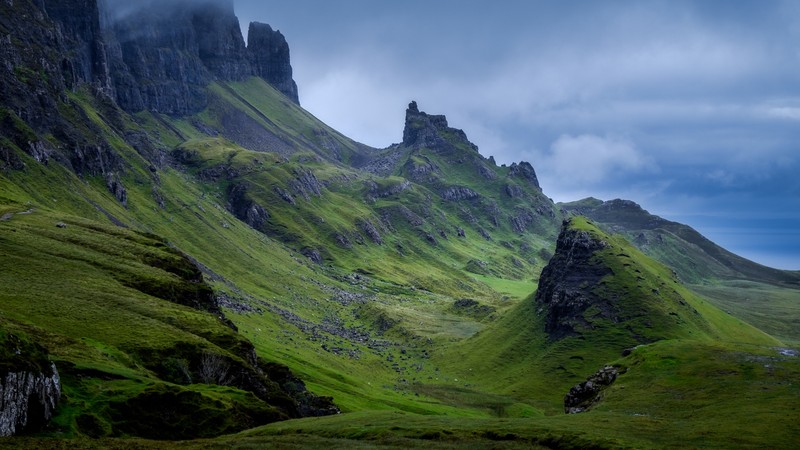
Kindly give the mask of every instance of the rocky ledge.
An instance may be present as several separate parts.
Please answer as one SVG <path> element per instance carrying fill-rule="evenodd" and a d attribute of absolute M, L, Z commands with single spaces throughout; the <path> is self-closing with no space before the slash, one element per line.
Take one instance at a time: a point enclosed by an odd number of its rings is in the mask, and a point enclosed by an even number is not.
<path fill-rule="evenodd" d="M 612 271 L 609 268 L 593 259 L 594 253 L 607 247 L 608 243 L 593 236 L 590 232 L 571 227 L 570 221 L 565 221 L 558 239 L 554 255 L 542 272 L 535 301 L 546 308 L 547 313 L 545 328 L 552 340 L 578 334 L 578 330 L 588 325 L 582 314 L 592 305 L 596 305 L 602 309 L 607 302 L 593 292 L 601 280 Z"/>
<path fill-rule="evenodd" d="M 40 346 L 31 342 L 24 338 L 0 329 L 0 436 L 13 436 L 21 433 L 39 430 L 47 424 L 52 417 L 61 395 L 60 379 L 55 364 L 48 360 L 45 350 Z"/>
<path fill-rule="evenodd" d="M 606 366 L 592 375 L 585 381 L 574 386 L 570 390 L 566 395 L 564 399 L 565 413 L 570 414 L 585 412 L 597 403 L 602 399 L 602 392 L 615 381 L 619 373 L 617 369 L 611 366 Z"/>

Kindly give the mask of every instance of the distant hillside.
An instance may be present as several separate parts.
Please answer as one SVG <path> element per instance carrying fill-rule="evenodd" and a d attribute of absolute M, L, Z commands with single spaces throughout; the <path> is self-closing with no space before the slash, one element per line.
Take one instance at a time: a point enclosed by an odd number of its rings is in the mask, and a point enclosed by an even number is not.
<path fill-rule="evenodd" d="M 0 3 L 0 233 L 0 435 L 29 435 L 0 438 L 0 448 L 104 447 L 475 448 L 555 448 L 750 447 L 793 448 L 797 441 L 798 352 L 785 346 L 800 343 L 795 275 L 761 267 L 726 252 L 684 226 L 661 220 L 628 203 L 588 200 L 559 208 L 542 191 L 535 168 L 525 161 L 499 166 L 442 115 L 426 113 L 415 101 L 407 106 L 401 142 L 379 150 L 362 145 L 326 125 L 299 105 L 285 39 L 268 25 L 254 24 L 245 46 L 230 0 L 131 2 L 128 16 L 106 8 L 114 2 L 95 0 L 13 0 Z M 675 270 L 644 255 L 628 239 Z"/>
<path fill-rule="evenodd" d="M 800 287 L 800 273 L 769 268 L 743 258 L 728 251 L 709 240 L 687 225 L 673 222 L 651 214 L 635 203 L 627 200 L 613 200 L 605 202 L 592 198 L 557 205 L 567 213 L 583 215 L 592 219 L 609 231 L 622 234 L 642 251 L 673 268 L 684 282 L 694 283 L 716 279 L 742 279 L 795 287 Z"/>

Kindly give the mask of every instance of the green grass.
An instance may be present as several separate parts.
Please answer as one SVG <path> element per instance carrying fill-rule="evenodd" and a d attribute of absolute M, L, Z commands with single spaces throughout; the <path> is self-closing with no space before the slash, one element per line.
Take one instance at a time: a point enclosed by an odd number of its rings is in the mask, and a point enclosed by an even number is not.
<path fill-rule="evenodd" d="M 76 440 L 0 440 L 0 446 L 201 447 L 386 447 L 478 448 L 757 447 L 789 448 L 796 440 L 798 359 L 776 353 L 781 342 L 742 321 L 754 324 L 790 345 L 796 344 L 796 289 L 726 283 L 685 288 L 667 267 L 644 255 L 619 236 L 606 234 L 588 221 L 574 218 L 572 225 L 610 244 L 593 259 L 613 272 L 594 291 L 615 302 L 621 324 L 589 310 L 582 334 L 555 342 L 544 332 L 545 309 L 533 300 L 538 278 L 552 251 L 561 216 L 541 191 L 506 176 L 509 168 L 489 167 L 496 178 L 486 179 L 478 169 L 487 162 L 461 142 L 445 153 L 436 149 L 400 149 L 402 158 L 389 178 L 366 174 L 347 166 L 364 150 L 287 100 L 259 79 L 209 87 L 210 107 L 195 117 L 178 119 L 146 113 L 115 119 L 85 89 L 70 94 L 61 111 L 82 133 L 105 140 L 125 165 L 120 176 L 129 196 L 126 208 L 109 193 L 101 175 L 79 177 L 53 161 L 46 167 L 19 153 L 27 168 L 0 173 L 0 216 L 14 214 L 0 224 L 0 316 L 5 330 L 40 344 L 63 370 L 64 401 L 46 436 Z M 335 417 L 287 421 L 212 440 L 159 443 L 134 439 L 83 441 L 81 436 L 124 434 L 156 437 L 119 412 L 158 399 L 201 411 L 209 430 L 195 429 L 184 409 L 173 431 L 179 438 L 240 430 L 275 412 L 239 388 L 177 383 L 182 362 L 201 350 L 213 350 L 240 362 L 236 348 L 247 347 L 250 341 L 261 358 L 286 364 L 317 394 L 332 396 L 344 413 Z M 563 396 L 569 389 L 608 362 L 627 369 L 592 412 L 574 416 L 563 416 Z M 281 154 L 249 151 L 232 134 L 209 138 L 195 123 L 221 128 L 228 115 L 243 115 L 282 140 Z M 225 314 L 239 329 L 238 335 L 213 315 L 179 303 L 203 295 L 204 289 L 185 281 L 198 273 L 182 253 L 203 265 L 205 282 L 230 302 Z M 249 199 L 267 209 L 271 218 L 257 231 L 229 213 L 230 186 L 245 183 Z M 177 163 L 150 172 L 151 160 L 126 143 L 121 128 L 146 134 Z M 389 195 L 372 196 L 406 182 L 406 162 L 439 166 L 436 176 Z M 305 198 L 291 186 L 303 172 L 310 171 L 321 183 L 321 194 Z M 461 185 L 481 194 L 477 200 L 445 202 L 442 190 Z M 528 211 L 532 218 L 523 232 L 514 231 L 512 219 Z M 485 310 L 459 311 L 454 302 L 469 298 Z M 383 243 L 373 242 L 363 228 L 367 219 L 380 232 Z M 315 264 L 302 254 L 310 248 L 320 251 L 324 263 Z M 486 274 L 467 272 L 470 261 L 486 262 Z M 506 185 L 519 186 L 524 196 L 510 198 Z M 349 236 L 351 249 L 338 246 L 335 235 Z M 294 205 L 283 199 L 277 187 L 293 194 Z M 620 351 L 647 342 L 624 359 Z M 111 226 L 110 216 L 129 228 Z"/>

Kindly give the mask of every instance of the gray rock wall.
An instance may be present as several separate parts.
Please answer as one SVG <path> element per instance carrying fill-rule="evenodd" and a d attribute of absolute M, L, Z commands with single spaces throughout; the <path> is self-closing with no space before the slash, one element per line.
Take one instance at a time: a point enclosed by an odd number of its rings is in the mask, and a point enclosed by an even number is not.
<path fill-rule="evenodd" d="M 22 432 L 39 428 L 46 424 L 52 417 L 61 394 L 60 379 L 54 363 L 52 365 L 52 374 L 26 372 L 10 372 L 0 377 L 0 436 L 12 436 Z"/>

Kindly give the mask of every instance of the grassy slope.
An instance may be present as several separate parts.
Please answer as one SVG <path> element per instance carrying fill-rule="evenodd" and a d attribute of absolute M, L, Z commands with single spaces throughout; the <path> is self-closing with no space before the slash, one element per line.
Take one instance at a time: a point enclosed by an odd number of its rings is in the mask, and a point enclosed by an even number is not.
<path fill-rule="evenodd" d="M 163 209 L 156 204 L 146 162 L 107 127 L 106 131 L 130 165 L 123 178 L 128 189 L 129 207 L 124 209 L 106 190 L 101 179 L 79 179 L 54 163 L 45 168 L 28 159 L 26 171 L 0 175 L 0 213 L 37 208 L 33 214 L 14 217 L 0 226 L 28 226 L 29 234 L 8 246 L 18 254 L 39 236 L 48 236 L 50 247 L 70 247 L 69 254 L 83 254 L 85 243 L 64 241 L 53 221 L 70 221 L 67 231 L 81 230 L 87 219 L 107 235 L 102 245 L 117 251 L 118 234 L 136 235 L 108 226 L 106 215 L 83 200 L 87 197 L 117 219 L 137 229 L 160 235 L 207 266 L 215 288 L 249 308 L 228 314 L 264 358 L 285 362 L 318 393 L 332 395 L 345 411 L 363 411 L 332 418 L 289 422 L 206 444 L 211 445 L 259 445 L 297 441 L 286 433 L 307 439 L 308 445 L 356 445 L 351 438 L 402 446 L 440 444 L 469 442 L 488 446 L 507 435 L 518 444 L 547 443 L 562 436 L 562 446 L 622 442 L 636 446 L 656 445 L 664 433 L 676 439 L 692 427 L 720 426 L 727 431 L 741 423 L 739 415 L 723 414 L 687 425 L 678 404 L 662 409 L 663 398 L 649 399 L 647 392 L 665 371 L 659 364 L 646 365 L 624 387 L 631 394 L 614 401 L 655 411 L 656 419 L 613 411 L 612 396 L 595 411 L 579 417 L 541 416 L 558 412 L 564 391 L 603 364 L 616 359 L 620 343 L 613 339 L 594 344 L 573 341 L 554 346 L 547 343 L 536 306 L 521 294 L 530 291 L 543 262 L 528 263 L 526 276 L 517 281 L 463 272 L 466 261 L 494 253 L 496 261 L 513 255 L 523 239 L 502 225 L 489 243 L 472 231 L 466 240 L 440 240 L 440 248 L 426 249 L 417 229 L 397 227 L 382 246 L 367 243 L 350 252 L 332 250 L 325 266 L 310 264 L 296 244 L 281 244 L 239 222 L 225 210 L 225 185 L 200 182 L 190 174 L 164 168 L 155 187 L 166 201 Z M 47 281 L 70 279 L 63 276 L 35 277 L 51 269 L 44 248 L 40 258 L 30 258 L 0 290 L 5 313 L 43 329 L 55 326 L 60 337 L 45 342 L 56 358 L 68 358 L 121 374 L 127 379 L 107 394 L 124 397 L 142 388 L 137 379 L 151 380 L 152 374 L 132 363 L 126 350 L 117 349 L 137 335 L 125 327 L 140 322 L 152 324 L 155 343 L 186 339 L 206 346 L 206 339 L 184 329 L 211 326 L 186 309 L 157 302 L 147 296 L 120 288 L 104 269 L 77 263 L 70 270 L 95 281 L 80 285 L 85 308 L 53 311 L 59 304 L 36 303 L 73 287 Z M 711 363 L 718 372 L 735 372 L 724 385 L 747 391 L 746 404 L 722 388 L 725 412 L 745 406 L 776 447 L 793 438 L 785 419 L 766 424 L 766 410 L 796 406 L 797 393 L 786 381 L 797 373 L 796 360 L 785 358 L 773 361 L 780 370 L 764 373 L 748 362 L 770 353 L 766 348 L 733 343 L 717 344 L 704 337 L 698 341 L 655 344 L 651 348 L 665 348 L 696 377 L 682 385 L 680 376 L 657 381 L 679 397 L 700 401 L 717 389 L 699 374 Z M 296 211 L 278 208 L 273 216 L 290 223 L 318 214 L 343 227 L 353 228 L 355 215 L 374 214 L 372 208 L 412 202 L 434 192 L 416 184 L 405 198 L 382 199 L 365 207 L 358 177 L 354 183 L 330 183 L 322 198 L 313 198 Z M 203 165 L 223 161 L 252 167 L 253 154 L 224 140 L 209 140 L 187 122 L 142 114 L 127 126 L 159 135 L 168 149 L 194 137 L 190 144 L 203 151 Z M 770 341 L 677 286 L 675 290 L 707 319 L 703 334 L 719 339 L 772 345 Z M 258 183 L 286 182 L 287 173 L 272 155 L 257 154 L 261 161 L 249 180 Z M 496 318 L 477 318 L 453 310 L 453 301 L 466 295 L 496 308 Z M 91 410 L 92 392 L 108 392 L 102 385 L 90 386 L 66 379 L 67 392 L 74 391 L 75 404 Z M 84 330 L 73 323 L 84 313 L 103 317 L 89 342 L 80 341 Z M 340 166 L 310 163 L 321 181 L 353 174 Z M 626 247 L 624 251 L 661 281 L 671 279 L 671 274 Z M 457 206 L 442 204 L 439 223 L 460 224 Z M 16 301 L 20 285 L 39 285 L 39 300 L 27 298 Z M 147 307 L 154 319 L 128 315 L 125 303 Z M 400 264 L 391 247 L 399 242 L 414 250 Z M 377 347 L 359 341 L 341 330 L 369 332 Z M 338 291 L 367 295 L 363 301 L 342 304 Z M 778 388 L 767 397 L 756 389 L 771 377 Z M 726 437 L 722 431 L 710 437 L 712 445 L 725 447 Z M 258 88 L 245 84 L 232 87 L 256 98 Z M 633 366 L 636 355 L 649 355 L 650 350 L 638 350 L 621 364 Z M 354 269 L 368 269 L 372 275 L 353 280 Z M 66 421 L 80 413 L 77 408 L 61 412 Z M 249 102 L 270 104 L 270 93 Z M 174 319 L 190 321 L 173 333 Z M 302 230 L 298 233 L 313 242 L 320 237 Z M 719 349 L 743 357 L 727 360 Z M 82 98 L 82 104 L 91 113 L 91 99 Z M 457 171 L 445 175 L 453 180 L 465 175 Z M 381 335 L 380 322 L 394 324 Z M 525 417 L 529 419 L 491 419 L 497 416 Z M 470 420 L 441 416 L 475 416 Z M 90 114 L 101 127 L 103 118 Z M 651 360 L 662 358 L 654 349 Z M 340 200 L 346 207 L 331 207 Z"/>
<path fill-rule="evenodd" d="M 621 233 L 645 253 L 667 265 L 677 272 L 681 280 L 718 307 L 754 325 L 788 343 L 796 344 L 800 338 L 800 329 L 797 325 L 800 318 L 800 291 L 797 287 L 798 273 L 768 268 L 746 260 L 717 246 L 686 225 L 675 223 L 650 214 L 634 204 L 618 201 L 604 202 L 594 199 L 585 200 L 559 205 L 569 211 L 575 211 L 590 216 L 602 225 Z"/>

